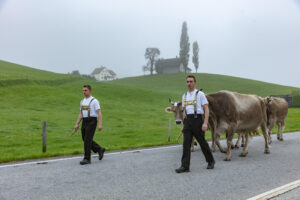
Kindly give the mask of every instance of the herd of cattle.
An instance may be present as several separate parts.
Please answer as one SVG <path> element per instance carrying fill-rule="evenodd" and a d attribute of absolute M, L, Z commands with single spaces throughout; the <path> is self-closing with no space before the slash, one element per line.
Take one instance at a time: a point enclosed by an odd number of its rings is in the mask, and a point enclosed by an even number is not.
<path fill-rule="evenodd" d="M 240 156 L 246 156 L 248 153 L 248 149 L 249 137 L 253 132 L 258 133 L 259 126 L 261 128 L 265 142 L 265 146 L 264 153 L 270 154 L 269 145 L 272 141 L 271 136 L 274 125 L 277 124 L 278 130 L 277 135 L 277 139 L 283 141 L 282 132 L 285 126 L 285 121 L 288 111 L 288 104 L 285 99 L 274 97 L 267 97 L 265 98 L 254 95 L 249 95 L 228 91 L 221 91 L 216 93 L 206 95 L 209 105 L 209 122 L 208 126 L 211 132 L 212 144 L 212 151 L 215 151 L 216 145 L 218 146 L 221 152 L 226 153 L 225 161 L 230 161 L 231 157 L 231 148 L 239 147 L 239 141 L 241 137 L 245 140 L 243 146 L 243 150 Z M 182 124 L 183 118 L 183 108 L 181 102 L 171 102 L 172 106 L 169 110 L 174 113 L 176 124 Z M 225 150 L 220 144 L 219 139 L 222 134 L 226 134 L 227 142 L 227 149 Z M 232 140 L 235 133 L 236 133 L 240 136 L 237 143 L 234 147 Z M 192 147 L 193 149 L 194 142 L 193 141 Z"/>

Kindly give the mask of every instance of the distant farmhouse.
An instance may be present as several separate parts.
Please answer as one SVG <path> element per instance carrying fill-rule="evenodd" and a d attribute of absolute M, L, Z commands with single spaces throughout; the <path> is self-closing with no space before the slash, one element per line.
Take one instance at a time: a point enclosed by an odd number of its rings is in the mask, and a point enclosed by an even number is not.
<path fill-rule="evenodd" d="M 175 57 L 177 58 L 164 59 L 160 59 L 156 61 L 156 65 L 157 73 L 160 74 L 180 73 L 185 72 L 184 67 L 179 58 Z M 187 73 L 190 73 L 191 71 L 191 69 L 189 67 L 187 70 Z"/>
<path fill-rule="evenodd" d="M 106 69 L 108 68 L 102 66 L 102 67 L 94 69 L 94 70 L 91 74 L 91 76 L 95 78 L 98 81 L 107 81 L 116 79 L 116 73 L 109 69 Z"/>

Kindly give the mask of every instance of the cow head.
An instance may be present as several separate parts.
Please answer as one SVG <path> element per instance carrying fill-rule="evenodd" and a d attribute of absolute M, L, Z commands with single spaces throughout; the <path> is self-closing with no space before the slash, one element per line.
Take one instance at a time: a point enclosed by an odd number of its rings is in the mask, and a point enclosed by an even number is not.
<path fill-rule="evenodd" d="M 181 124 L 183 120 L 183 111 L 182 102 L 172 102 L 170 98 L 169 101 L 171 103 L 172 107 L 167 107 L 165 110 L 166 112 L 171 113 L 173 112 L 175 117 L 175 123 L 177 124 Z"/>

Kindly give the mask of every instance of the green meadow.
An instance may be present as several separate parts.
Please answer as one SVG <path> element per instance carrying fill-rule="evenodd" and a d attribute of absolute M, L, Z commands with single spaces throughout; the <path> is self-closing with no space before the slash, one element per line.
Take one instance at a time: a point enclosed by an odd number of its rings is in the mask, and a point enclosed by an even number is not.
<path fill-rule="evenodd" d="M 103 131 L 96 133 L 94 139 L 108 150 L 116 150 L 178 143 L 174 140 L 179 134 L 180 127 L 174 124 L 173 114 L 165 113 L 164 108 L 170 105 L 167 99 L 179 100 L 185 91 L 185 74 L 179 74 L 144 76 L 123 79 L 107 82 L 97 82 L 77 76 L 48 72 L 6 62 L 0 61 L 0 149 L 0 162 L 5 162 L 45 157 L 78 154 L 83 153 L 83 145 L 79 130 L 73 137 L 69 136 L 72 131 L 79 112 L 79 103 L 82 98 L 82 84 L 92 84 L 93 96 L 99 99 L 103 116 Z M 212 74 L 196 74 L 198 81 L 199 88 L 203 88 L 204 92 L 209 93 L 225 89 L 239 92 L 264 96 L 280 94 L 288 94 L 300 88 L 290 87 L 234 77 Z M 285 131 L 287 132 L 300 130 L 300 108 L 290 108 Z M 47 123 L 47 152 L 42 154 L 42 123 L 45 119 Z M 168 119 L 172 119 L 171 128 L 171 141 L 167 142 L 168 134 Z M 210 133 L 207 133 L 207 138 L 210 139 Z"/>

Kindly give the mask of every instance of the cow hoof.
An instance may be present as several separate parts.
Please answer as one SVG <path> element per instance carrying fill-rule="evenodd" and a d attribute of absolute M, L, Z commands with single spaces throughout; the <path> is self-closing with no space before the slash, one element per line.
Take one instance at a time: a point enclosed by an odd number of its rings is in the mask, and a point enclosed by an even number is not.
<path fill-rule="evenodd" d="M 234 148 L 239 149 L 239 146 L 237 145 L 234 146 L 236 147 Z"/>
<path fill-rule="evenodd" d="M 264 153 L 266 154 L 270 154 L 270 151 L 269 150 L 265 150 Z"/>
<path fill-rule="evenodd" d="M 215 152 L 215 149 L 211 149 L 211 152 Z"/>
<path fill-rule="evenodd" d="M 231 161 L 231 159 L 229 158 L 225 158 L 224 161 Z"/>
<path fill-rule="evenodd" d="M 249 153 L 242 153 L 238 156 L 243 157 L 247 157 L 245 156 Z"/>
<path fill-rule="evenodd" d="M 283 141 L 283 138 L 276 138 L 280 141 Z"/>
<path fill-rule="evenodd" d="M 241 144 L 241 147 L 244 147 L 244 144 Z"/>
<path fill-rule="evenodd" d="M 232 149 L 236 148 L 232 145 L 231 148 Z"/>

